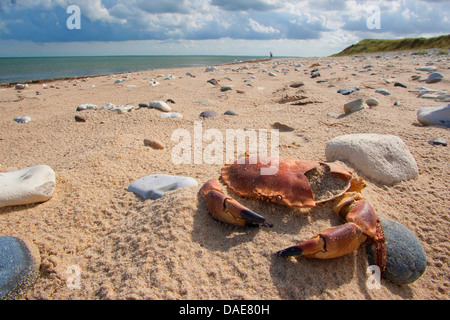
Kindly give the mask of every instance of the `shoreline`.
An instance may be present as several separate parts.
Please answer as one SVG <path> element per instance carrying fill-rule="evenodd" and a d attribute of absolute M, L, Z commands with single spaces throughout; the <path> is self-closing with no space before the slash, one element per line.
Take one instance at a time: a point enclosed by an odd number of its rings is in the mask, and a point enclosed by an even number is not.
<path fill-rule="evenodd" d="M 25 81 L 15 82 L 16 81 L 5 83 L 0 83 L 0 87 L 11 87 L 17 84 L 40 84 L 49 82 L 53 82 L 61 80 L 77 80 L 86 79 L 92 77 L 100 77 L 112 75 L 116 75 L 125 73 L 142 72 L 147 72 L 155 70 L 164 69 L 178 69 L 181 67 L 175 67 L 171 68 L 164 68 L 144 69 L 135 71 L 123 72 L 115 72 L 103 74 L 82 76 L 64 77 L 57 78 L 39 79 Z M 284 58 L 269 58 L 265 59 L 257 59 L 245 61 L 233 62 L 226 63 L 220 64 L 216 64 L 217 66 L 226 65 L 232 65 L 246 63 L 255 63 L 269 61 L 272 59 L 286 59 Z M 193 66 L 187 66 L 181 68 L 188 68 Z M 206 64 L 201 66 L 206 66 L 210 64 Z M 198 65 L 193 67 L 199 67 Z"/>

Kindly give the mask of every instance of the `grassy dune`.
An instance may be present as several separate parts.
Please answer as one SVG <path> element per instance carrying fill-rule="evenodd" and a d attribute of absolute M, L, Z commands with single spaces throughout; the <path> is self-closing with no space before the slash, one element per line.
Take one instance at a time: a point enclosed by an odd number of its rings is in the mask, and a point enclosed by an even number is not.
<path fill-rule="evenodd" d="M 435 48 L 443 49 L 441 53 L 448 53 L 448 49 L 450 49 L 450 34 L 437 37 L 429 38 L 409 38 L 392 40 L 372 39 L 366 39 L 348 47 L 339 53 L 332 55 L 333 56 L 345 56 L 358 54 L 384 52 L 410 50 L 423 50 Z M 419 51 L 418 54 L 423 53 Z"/>

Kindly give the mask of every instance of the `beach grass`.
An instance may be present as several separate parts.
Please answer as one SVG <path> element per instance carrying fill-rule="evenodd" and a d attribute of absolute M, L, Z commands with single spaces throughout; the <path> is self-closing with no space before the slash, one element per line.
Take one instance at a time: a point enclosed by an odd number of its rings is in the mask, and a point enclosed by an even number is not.
<path fill-rule="evenodd" d="M 339 53 L 332 55 L 333 57 L 346 56 L 360 54 L 395 51 L 412 50 L 418 50 L 418 54 L 427 54 L 426 49 L 434 49 L 432 48 L 442 49 L 441 52 L 449 52 L 443 49 L 450 49 L 450 35 L 443 35 L 443 36 L 428 38 L 410 38 L 390 40 L 384 39 L 366 39 L 359 41 L 359 42 L 348 47 Z"/>

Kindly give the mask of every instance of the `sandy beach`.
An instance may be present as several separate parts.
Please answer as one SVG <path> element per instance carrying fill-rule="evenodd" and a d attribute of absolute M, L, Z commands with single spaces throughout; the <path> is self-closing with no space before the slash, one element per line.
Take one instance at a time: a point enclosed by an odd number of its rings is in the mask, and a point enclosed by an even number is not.
<path fill-rule="evenodd" d="M 333 299 L 444 300 L 449 299 L 450 161 L 449 147 L 428 144 L 429 139 L 440 137 L 450 142 L 450 130 L 442 126 L 424 126 L 417 121 L 417 110 L 424 107 L 444 106 L 448 103 L 418 97 L 415 88 L 423 86 L 442 91 L 450 89 L 449 55 L 414 55 L 408 52 L 347 57 L 291 58 L 217 66 L 219 71 L 205 71 L 207 66 L 157 70 L 66 80 L 30 84 L 23 90 L 0 86 L 0 173 L 43 164 L 50 166 L 56 172 L 56 187 L 53 197 L 44 203 L 0 208 L 0 234 L 26 239 L 39 249 L 41 262 L 38 280 L 21 299 L 90 299 L 212 299 L 329 300 Z M 174 164 L 172 150 L 179 143 L 170 138 L 177 129 L 184 129 L 193 134 L 195 124 L 201 124 L 203 131 L 216 128 L 225 135 L 227 129 L 256 130 L 282 128 L 277 122 L 292 129 L 279 131 L 279 156 L 309 160 L 326 161 L 325 148 L 329 139 L 346 134 L 361 133 L 391 134 L 401 138 L 417 162 L 420 174 L 417 178 L 390 185 L 381 184 L 366 177 L 346 163 L 338 164 L 365 178 L 368 186 L 361 192 L 379 215 L 402 223 L 419 239 L 427 255 L 427 269 L 421 278 L 409 285 L 397 285 L 383 279 L 379 290 L 366 287 L 367 256 L 364 246 L 343 257 L 329 260 L 287 259 L 273 255 L 276 251 L 308 239 L 319 231 L 343 223 L 327 204 L 307 212 L 239 197 L 224 189 L 228 193 L 275 225 L 271 228 L 238 228 L 213 220 L 198 192 L 208 179 L 219 177 L 222 165 L 202 163 Z M 199 186 L 171 191 L 160 199 L 143 201 L 127 189 L 132 182 L 152 174 L 164 174 L 191 177 L 197 180 Z M 380 105 L 337 118 L 328 114 L 342 114 L 344 104 L 358 98 L 376 98 Z M 160 118 L 158 109 L 138 108 L 139 103 L 168 99 L 173 112 L 181 113 L 182 118 Z M 428 72 L 415 70 L 430 63 L 445 77 L 443 81 L 431 84 L 410 79 L 416 74 L 426 79 Z M 90 103 L 100 107 L 108 103 L 135 106 L 130 112 L 119 113 L 104 109 L 76 111 L 77 106 Z M 144 139 L 158 140 L 164 147 L 161 151 L 144 145 Z M 74 269 L 79 275 L 78 288 L 68 285 Z M 338 89 L 355 87 L 360 89 L 348 96 L 337 93 Z M 207 110 L 218 112 L 214 118 L 200 118 L 200 113 Z M 31 122 L 21 124 L 12 120 L 20 116 L 30 116 Z M 386 96 L 374 92 L 381 87 L 392 93 Z M 294 81 L 304 81 L 299 89 L 288 86 Z M 317 67 L 321 77 L 312 78 L 310 71 Z M 294 105 L 290 99 L 300 95 L 302 104 Z M 238 116 L 223 115 L 226 110 L 234 110 Z M 157 86 L 149 86 L 150 79 L 160 82 Z M 232 85 L 231 90 L 220 91 L 224 85 Z M 218 86 L 208 83 L 210 79 L 219 80 Z M 84 117 L 85 122 L 74 121 L 75 116 Z M 394 86 L 395 81 L 403 83 L 407 88 Z M 174 75 L 173 79 L 163 80 L 166 75 Z M 370 72 L 362 67 L 371 64 Z"/>

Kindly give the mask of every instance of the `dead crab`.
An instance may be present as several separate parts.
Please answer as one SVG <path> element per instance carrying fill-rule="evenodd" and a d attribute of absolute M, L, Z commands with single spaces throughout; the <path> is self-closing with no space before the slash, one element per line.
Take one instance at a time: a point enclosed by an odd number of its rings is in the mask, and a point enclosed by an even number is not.
<path fill-rule="evenodd" d="M 339 257 L 355 251 L 367 239 L 375 245 L 376 263 L 382 273 L 385 269 L 386 261 L 385 240 L 383 231 L 379 220 L 372 207 L 359 193 L 365 186 L 364 178 L 354 177 L 352 173 L 333 164 L 311 161 L 302 161 L 294 159 L 273 158 L 250 156 L 246 154 L 244 158 L 236 160 L 233 164 L 224 166 L 221 170 L 221 176 L 226 185 L 239 196 L 264 200 L 296 208 L 309 208 L 314 207 L 318 204 L 335 199 L 334 212 L 344 219 L 346 223 L 339 226 L 326 229 L 305 242 L 290 247 L 277 252 L 279 256 L 302 256 L 323 259 Z M 209 211 L 215 219 L 237 226 L 252 226 L 267 225 L 264 218 L 223 193 L 219 180 L 211 179 L 202 186 L 200 194 L 205 200 Z M 261 174 L 262 169 L 275 165 L 278 170 L 275 174 Z"/>

